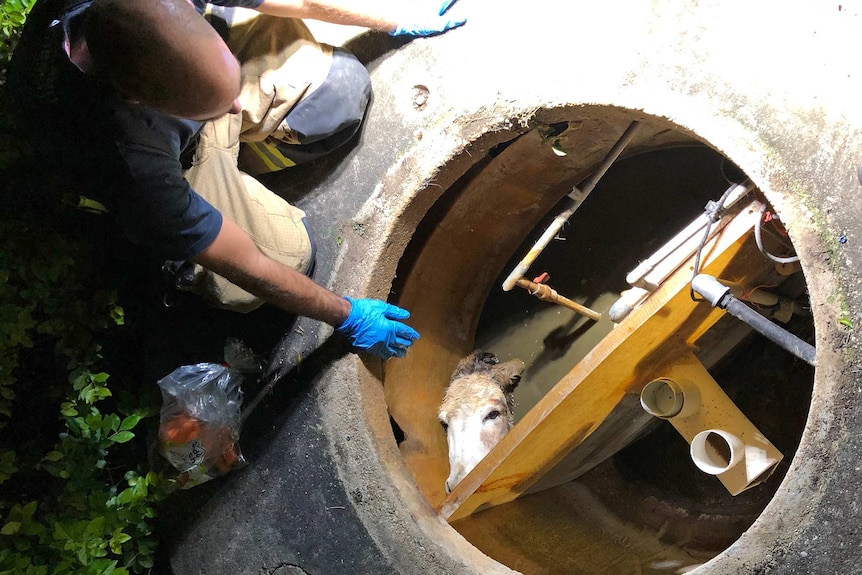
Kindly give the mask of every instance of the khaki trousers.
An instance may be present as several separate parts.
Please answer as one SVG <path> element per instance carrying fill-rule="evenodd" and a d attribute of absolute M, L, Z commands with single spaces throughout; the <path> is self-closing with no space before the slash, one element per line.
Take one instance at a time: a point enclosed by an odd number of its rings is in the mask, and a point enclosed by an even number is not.
<path fill-rule="evenodd" d="M 303 273 L 308 273 L 313 262 L 313 244 L 301 210 L 291 205 L 251 176 L 237 167 L 241 141 L 259 141 L 271 135 L 291 142 L 290 128 L 284 123 L 284 117 L 293 106 L 323 82 L 331 66 L 332 48 L 316 42 L 305 25 L 299 20 L 266 16 L 251 10 L 236 8 L 232 15 L 227 44 L 241 63 L 242 81 L 240 100 L 243 109 L 241 114 L 226 115 L 204 124 L 191 168 L 185 174 L 194 190 L 246 232 L 264 254 Z M 252 311 L 265 302 L 201 266 L 196 266 L 193 291 L 200 294 L 210 305 L 242 312 Z"/>

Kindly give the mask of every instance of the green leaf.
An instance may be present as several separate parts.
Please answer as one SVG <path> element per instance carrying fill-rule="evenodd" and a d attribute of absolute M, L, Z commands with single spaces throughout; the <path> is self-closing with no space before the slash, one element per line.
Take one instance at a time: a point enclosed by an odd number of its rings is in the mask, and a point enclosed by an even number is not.
<path fill-rule="evenodd" d="M 47 461 L 54 462 L 61 460 L 64 456 L 63 452 L 55 451 L 51 451 L 43 457 L 43 461 Z"/>
<path fill-rule="evenodd" d="M 79 395 L 80 399 L 86 403 L 91 404 L 112 395 L 111 391 L 106 387 L 97 387 L 91 383 L 81 390 Z"/>
<path fill-rule="evenodd" d="M 38 501 L 32 501 L 23 507 L 22 512 L 22 516 L 25 521 L 29 521 L 32 517 L 36 510 L 38 506 Z"/>
<path fill-rule="evenodd" d="M 125 431 L 133 429 L 142 418 L 138 415 L 132 415 L 125 418 L 120 426 L 120 431 Z"/>
<path fill-rule="evenodd" d="M 118 306 L 114 306 L 111 310 L 110 315 L 115 324 L 119 326 L 124 325 L 125 321 L 124 311 L 122 307 Z"/>
<path fill-rule="evenodd" d="M 112 552 L 118 555 L 122 554 L 122 544 L 127 542 L 131 540 L 131 536 L 125 533 L 118 529 L 114 533 L 109 543 L 109 546 Z"/>
<path fill-rule="evenodd" d="M 121 431 L 112 435 L 107 438 L 117 443 L 125 443 L 135 437 L 134 433 L 129 431 Z"/>
<path fill-rule="evenodd" d="M 92 536 L 101 536 L 104 531 L 104 526 L 106 519 L 104 516 L 97 516 L 92 519 L 87 525 L 85 533 Z"/>
<path fill-rule="evenodd" d="M 92 429 L 99 429 L 102 427 L 103 419 L 100 413 L 92 413 L 85 418 L 86 425 Z"/>
<path fill-rule="evenodd" d="M 54 539 L 60 541 L 71 539 L 71 536 L 68 532 L 64 523 L 56 522 L 54 528 Z"/>
<path fill-rule="evenodd" d="M 119 494 L 117 498 L 120 504 L 123 505 L 130 503 L 134 497 L 134 490 L 131 488 L 129 488 L 124 490 Z"/>
<path fill-rule="evenodd" d="M 104 426 L 106 430 L 115 431 L 119 429 L 121 422 L 120 418 L 115 414 L 108 414 L 105 418 Z"/>
<path fill-rule="evenodd" d="M 91 382 L 90 375 L 89 371 L 82 369 L 73 371 L 70 375 L 69 378 L 70 383 L 72 384 L 75 391 L 79 391 L 89 384 Z"/>
<path fill-rule="evenodd" d="M 10 521 L 5 524 L 0 530 L 0 535 L 13 535 L 17 533 L 21 527 L 21 523 L 16 521 Z"/>
<path fill-rule="evenodd" d="M 90 568 L 97 573 L 101 575 L 112 575 L 116 573 L 115 569 L 117 564 L 117 560 L 105 559 L 97 559 L 90 564 Z"/>

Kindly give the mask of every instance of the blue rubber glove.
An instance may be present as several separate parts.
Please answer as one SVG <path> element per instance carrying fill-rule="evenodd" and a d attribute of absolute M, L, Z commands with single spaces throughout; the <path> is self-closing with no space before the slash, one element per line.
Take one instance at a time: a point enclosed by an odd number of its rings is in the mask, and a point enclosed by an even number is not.
<path fill-rule="evenodd" d="M 400 36 L 405 35 L 417 37 L 422 36 L 429 36 L 442 33 L 448 30 L 462 25 L 466 22 L 466 18 L 458 18 L 454 19 L 444 16 L 447 11 L 456 0 L 443 0 L 441 5 L 441 0 L 401 0 L 407 2 L 412 1 L 421 7 L 417 7 L 415 16 L 404 22 L 399 22 L 395 30 L 389 34 L 393 36 Z M 432 11 L 437 13 L 432 15 Z"/>
<path fill-rule="evenodd" d="M 419 333 L 412 328 L 396 320 L 404 320 L 410 316 L 408 311 L 382 301 L 373 299 L 356 299 L 345 297 L 352 305 L 350 313 L 344 323 L 335 329 L 348 337 L 354 347 L 385 359 L 393 357 L 403 357 L 414 340 L 419 339 Z"/>

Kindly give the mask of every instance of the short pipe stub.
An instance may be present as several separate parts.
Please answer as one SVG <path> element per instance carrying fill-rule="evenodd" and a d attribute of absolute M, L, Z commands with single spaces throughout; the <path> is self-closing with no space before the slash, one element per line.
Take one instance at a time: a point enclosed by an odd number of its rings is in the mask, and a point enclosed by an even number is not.
<path fill-rule="evenodd" d="M 663 419 L 668 419 L 677 415 L 681 412 L 685 403 L 685 396 L 682 387 L 674 381 L 666 378 L 659 378 L 648 383 L 641 392 L 640 399 L 641 405 L 646 412 L 655 417 Z"/>
<path fill-rule="evenodd" d="M 690 452 L 692 460 L 701 471 L 713 475 L 718 475 L 727 471 L 740 462 L 744 455 L 744 444 L 738 436 L 720 429 L 708 429 L 697 434 L 692 440 L 690 446 Z"/>

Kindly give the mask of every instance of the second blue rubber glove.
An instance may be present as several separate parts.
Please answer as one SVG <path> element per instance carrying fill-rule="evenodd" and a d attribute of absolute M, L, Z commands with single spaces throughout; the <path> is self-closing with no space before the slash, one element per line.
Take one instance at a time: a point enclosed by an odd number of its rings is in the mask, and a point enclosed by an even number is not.
<path fill-rule="evenodd" d="M 442 33 L 448 30 L 462 25 L 466 22 L 466 18 L 451 18 L 443 16 L 456 0 L 430 0 L 411 0 L 417 6 L 415 15 L 410 16 L 404 21 L 399 21 L 395 30 L 389 33 L 393 36 L 429 36 Z M 408 3 L 410 0 L 401 0 Z"/>
<path fill-rule="evenodd" d="M 382 301 L 373 299 L 356 299 L 345 297 L 352 305 L 350 313 L 342 325 L 335 329 L 348 337 L 354 347 L 385 359 L 404 356 L 414 340 L 419 339 L 419 332 L 397 320 L 406 320 L 410 315 L 408 311 Z"/>

